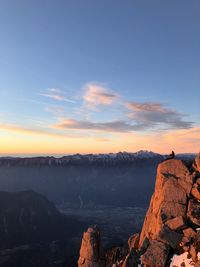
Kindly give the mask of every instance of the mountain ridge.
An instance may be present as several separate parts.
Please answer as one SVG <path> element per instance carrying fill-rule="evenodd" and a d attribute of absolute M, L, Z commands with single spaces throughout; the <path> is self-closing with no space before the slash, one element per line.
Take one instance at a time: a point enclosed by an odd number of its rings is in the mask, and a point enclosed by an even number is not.
<path fill-rule="evenodd" d="M 9 164 L 14 165 L 34 165 L 63 166 L 67 165 L 71 163 L 80 164 L 86 163 L 90 164 L 97 163 L 109 163 L 126 162 L 130 162 L 134 161 L 138 159 L 150 159 L 156 157 L 162 158 L 163 156 L 160 154 L 150 151 L 141 150 L 139 151 L 134 153 L 124 152 L 113 153 L 101 154 L 76 154 L 68 155 L 61 157 L 58 158 L 53 156 L 49 156 L 27 157 L 0 157 L 0 166 L 3 165 Z"/>
<path fill-rule="evenodd" d="M 24 166 L 39 166 L 43 165 L 48 166 L 66 166 L 70 164 L 105 164 L 105 163 L 109 164 L 126 163 L 130 163 L 139 160 L 150 160 L 154 158 L 160 158 L 160 160 L 166 159 L 167 155 L 145 150 L 140 150 L 136 152 L 124 152 L 110 153 L 88 154 L 73 154 L 60 157 L 50 156 L 46 156 L 24 157 L 11 157 L 13 156 L 5 157 L 0 157 L 0 166 L 6 165 L 11 166 L 9 165 L 15 166 L 13 165 Z M 181 153 L 176 155 L 177 158 L 184 159 L 194 159 L 195 155 L 194 153 Z"/>

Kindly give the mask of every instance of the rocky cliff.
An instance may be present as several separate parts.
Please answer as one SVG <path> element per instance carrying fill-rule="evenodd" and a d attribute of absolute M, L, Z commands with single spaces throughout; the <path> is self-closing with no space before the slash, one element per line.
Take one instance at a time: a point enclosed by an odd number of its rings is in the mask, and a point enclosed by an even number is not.
<path fill-rule="evenodd" d="M 200 266 L 200 179 L 200 155 L 198 155 L 193 164 L 188 164 L 181 160 L 175 159 L 163 161 L 157 168 L 157 173 L 155 189 L 150 202 L 149 208 L 146 215 L 142 229 L 140 234 L 136 234 L 130 238 L 128 242 L 129 248 L 129 252 L 120 259 L 116 259 L 112 262 L 106 260 L 106 264 L 95 265 L 96 261 L 83 265 L 79 262 L 79 267 L 107 267 L 111 266 L 130 267 L 140 266 L 149 267 L 167 267 Z"/>

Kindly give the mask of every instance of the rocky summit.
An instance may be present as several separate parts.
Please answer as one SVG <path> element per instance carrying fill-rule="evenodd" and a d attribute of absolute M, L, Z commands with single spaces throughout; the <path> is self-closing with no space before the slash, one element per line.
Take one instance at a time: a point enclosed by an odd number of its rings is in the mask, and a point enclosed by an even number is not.
<path fill-rule="evenodd" d="M 108 260 L 106 251 L 103 253 L 99 242 L 100 238 L 95 229 L 91 228 L 84 234 L 80 254 L 78 266 L 83 267 L 137 267 L 141 266 L 148 267 L 167 267 L 200 266 L 200 155 L 198 155 L 193 163 L 175 159 L 166 160 L 158 165 L 155 189 L 150 202 L 149 208 L 146 214 L 142 229 L 140 234 L 135 234 L 128 239 L 128 252 L 119 258 L 113 257 L 112 261 Z"/>

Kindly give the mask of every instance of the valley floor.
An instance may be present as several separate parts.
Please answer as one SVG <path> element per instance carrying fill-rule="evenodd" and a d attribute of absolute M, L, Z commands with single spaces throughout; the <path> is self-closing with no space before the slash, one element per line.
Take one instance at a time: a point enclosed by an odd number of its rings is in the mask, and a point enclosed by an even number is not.
<path fill-rule="evenodd" d="M 57 207 L 59 211 L 66 215 L 72 216 L 89 226 L 93 225 L 97 225 L 101 230 L 102 243 L 105 248 L 126 243 L 130 235 L 140 231 L 142 226 L 145 214 L 147 209 L 142 207 L 124 207 L 102 206 L 98 206 L 91 208 L 84 208 L 80 209 L 70 208 L 64 205 L 61 205 Z"/>

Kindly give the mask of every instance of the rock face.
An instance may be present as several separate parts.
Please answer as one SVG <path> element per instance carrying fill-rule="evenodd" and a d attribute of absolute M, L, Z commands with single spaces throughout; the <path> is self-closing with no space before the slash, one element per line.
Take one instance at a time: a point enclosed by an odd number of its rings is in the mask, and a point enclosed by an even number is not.
<path fill-rule="evenodd" d="M 87 231 L 83 234 L 82 242 L 80 252 L 80 256 L 78 260 L 78 266 L 81 267 L 104 267 L 105 265 L 105 261 L 103 251 L 101 245 L 100 234 L 99 229 L 95 226 L 93 227 L 89 227 Z"/>
<path fill-rule="evenodd" d="M 165 161 L 158 166 L 157 175 L 154 194 L 151 199 L 150 205 L 147 213 L 140 236 L 138 252 L 139 251 L 143 250 L 144 243 L 148 240 L 148 244 L 145 251 L 142 251 L 141 262 L 144 266 L 159 267 L 166 267 L 169 263 L 170 254 L 179 253 L 183 251 L 188 251 L 194 263 L 198 260 L 197 254 L 199 251 L 199 239 L 197 235 L 198 228 L 200 225 L 200 219 L 199 184 L 198 159 L 195 160 L 196 169 L 190 169 L 180 160 L 173 159 Z"/>
<path fill-rule="evenodd" d="M 177 256 L 181 254 L 186 253 L 191 260 L 193 266 L 199 266 L 200 260 L 200 201 L 200 155 L 198 155 L 194 163 L 189 165 L 180 160 L 176 159 L 167 160 L 158 165 L 157 175 L 154 194 L 151 199 L 149 208 L 145 218 L 141 233 L 131 236 L 128 241 L 129 251 L 123 261 L 115 263 L 110 266 L 125 267 L 136 267 L 140 266 L 147 267 L 164 267 L 175 266 L 177 267 L 177 263 L 170 260 L 173 255 Z M 80 260 L 86 262 L 86 253 L 82 253 Z M 94 259 L 99 263 L 99 257 L 90 257 L 90 262 Z M 94 266 L 103 267 L 106 265 L 79 265 L 79 267 L 84 266 Z M 83 239 L 82 245 L 85 252 L 84 243 Z M 178 266 L 188 266 L 183 264 Z M 90 249 L 93 246 L 89 245 Z"/>
<path fill-rule="evenodd" d="M 186 212 L 187 196 L 189 196 L 193 183 L 194 175 L 190 174 L 189 170 L 186 167 L 181 160 L 169 160 L 162 163 L 158 166 L 156 184 L 154 193 L 152 197 L 149 209 L 146 216 L 140 237 L 140 246 L 141 246 L 145 238 L 152 239 L 159 239 L 162 231 L 165 225 L 170 228 L 177 227 L 175 222 L 173 223 L 172 219 L 176 218 L 175 221 L 179 220 L 183 221 L 186 216 Z M 180 225 L 184 222 L 179 222 Z"/>
<path fill-rule="evenodd" d="M 141 256 L 141 260 L 144 265 L 147 266 L 154 266 L 158 267 L 165 266 L 166 262 L 167 261 L 170 248 L 169 246 L 162 242 L 154 240 L 153 239 L 150 243 L 150 244 L 145 253 Z"/>

